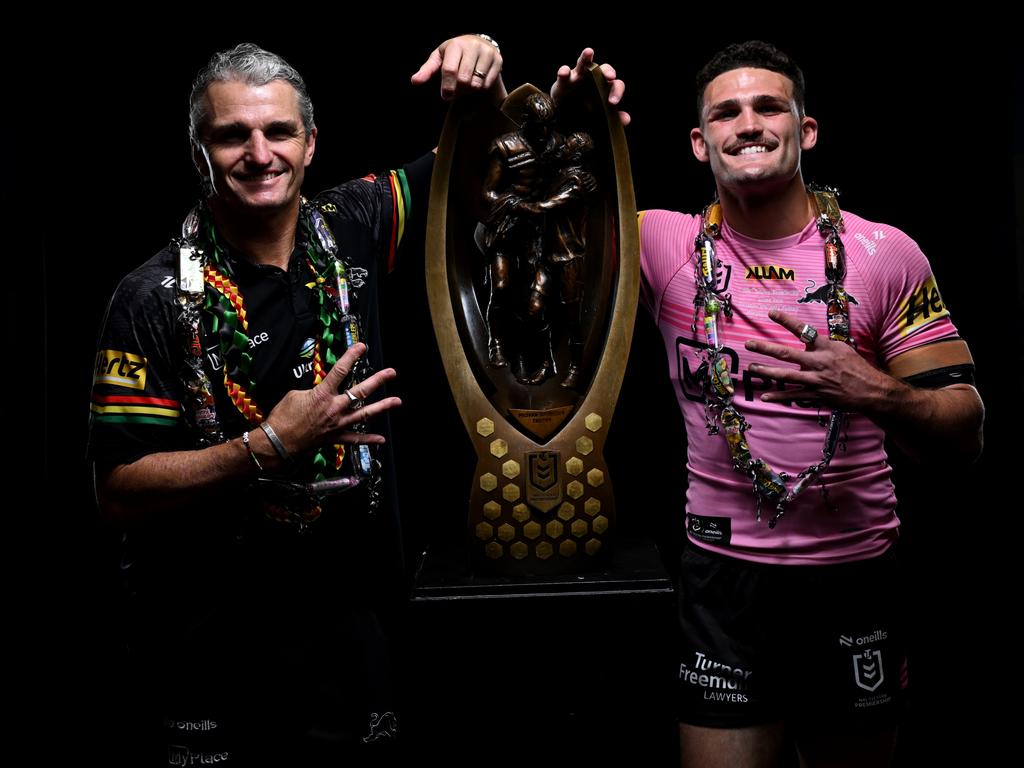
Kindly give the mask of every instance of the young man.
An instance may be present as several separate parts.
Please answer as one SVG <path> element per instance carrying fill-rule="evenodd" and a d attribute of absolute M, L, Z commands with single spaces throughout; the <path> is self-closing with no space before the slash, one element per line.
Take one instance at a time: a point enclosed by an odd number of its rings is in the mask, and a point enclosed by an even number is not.
<path fill-rule="evenodd" d="M 891 548 L 899 527 L 883 442 L 886 436 L 920 461 L 972 460 L 980 453 L 983 407 L 973 384 L 972 356 L 949 319 L 925 256 L 903 232 L 838 209 L 831 192 L 807 190 L 800 169 L 801 153 L 816 145 L 818 123 L 804 113 L 804 76 L 787 55 L 757 41 L 727 47 L 698 74 L 699 126 L 691 131 L 692 152 L 711 167 L 719 198 L 698 217 L 658 210 L 641 213 L 643 299 L 662 332 L 688 434 L 687 549 L 683 557 L 680 602 L 683 642 L 679 672 L 681 756 L 685 765 L 773 765 L 788 727 L 806 764 L 884 764 L 891 754 L 905 673 Z M 915 296 L 927 296 L 930 311 L 916 312 Z"/>

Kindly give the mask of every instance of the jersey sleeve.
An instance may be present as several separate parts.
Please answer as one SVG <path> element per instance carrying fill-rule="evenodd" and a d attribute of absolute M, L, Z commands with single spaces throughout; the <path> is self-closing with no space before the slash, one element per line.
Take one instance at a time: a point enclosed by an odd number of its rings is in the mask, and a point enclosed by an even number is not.
<path fill-rule="evenodd" d="M 93 375 L 90 415 L 88 458 L 107 466 L 129 463 L 151 453 L 189 448 L 182 412 L 182 386 L 173 361 L 181 356 L 175 356 L 173 286 L 168 274 L 164 280 L 148 265 L 127 276 L 117 288 L 108 308 L 99 340 Z"/>
<path fill-rule="evenodd" d="M 430 153 L 413 162 L 382 174 L 372 174 L 350 181 L 326 191 L 318 197 L 318 203 L 324 212 L 359 224 L 371 231 L 374 246 L 381 261 L 390 272 L 396 266 L 399 248 L 406 236 L 408 227 L 414 226 L 421 230 L 425 228 L 427 202 L 434 155 Z"/>
<path fill-rule="evenodd" d="M 641 285 L 640 302 L 657 322 L 660 311 L 662 299 L 669 284 L 679 270 L 692 263 L 690 257 L 697 224 L 695 217 L 663 210 L 647 210 L 638 213 L 638 226 L 640 235 L 641 267 Z"/>
<path fill-rule="evenodd" d="M 884 362 L 912 349 L 931 343 L 959 338 L 957 330 L 953 324 L 928 260 L 915 241 L 899 230 L 885 225 L 878 225 L 884 237 L 872 262 L 876 267 L 863 277 L 870 286 L 876 315 L 877 355 Z"/>

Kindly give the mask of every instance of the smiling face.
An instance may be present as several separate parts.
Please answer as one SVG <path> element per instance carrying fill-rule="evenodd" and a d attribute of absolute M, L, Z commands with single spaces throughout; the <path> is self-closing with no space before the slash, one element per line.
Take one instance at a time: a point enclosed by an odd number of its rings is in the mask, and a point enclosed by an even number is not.
<path fill-rule="evenodd" d="M 710 163 L 720 193 L 728 193 L 741 198 L 750 194 L 761 194 L 786 185 L 799 176 L 801 151 L 814 147 L 818 127 L 813 118 L 801 116 L 793 96 L 793 83 L 785 76 L 770 70 L 746 67 L 728 71 L 714 78 L 705 89 L 700 127 L 691 131 L 692 149 L 699 161 Z"/>
<path fill-rule="evenodd" d="M 211 83 L 204 96 L 207 117 L 200 132 L 201 148 L 195 149 L 195 159 L 200 171 L 212 184 L 211 206 L 225 213 L 251 214 L 297 208 L 305 169 L 313 158 L 317 129 L 306 135 L 300 113 L 297 93 L 291 85 L 281 80 L 274 80 L 261 86 L 253 86 L 237 81 L 218 81 Z"/>

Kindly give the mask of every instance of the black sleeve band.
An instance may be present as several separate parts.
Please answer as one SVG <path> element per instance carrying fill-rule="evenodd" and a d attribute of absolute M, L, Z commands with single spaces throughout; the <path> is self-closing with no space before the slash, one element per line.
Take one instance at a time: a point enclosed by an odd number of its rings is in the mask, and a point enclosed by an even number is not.
<path fill-rule="evenodd" d="M 972 364 L 961 364 L 936 369 L 919 373 L 902 380 L 914 387 L 932 389 L 942 388 L 954 384 L 975 384 L 974 372 L 976 367 Z"/>

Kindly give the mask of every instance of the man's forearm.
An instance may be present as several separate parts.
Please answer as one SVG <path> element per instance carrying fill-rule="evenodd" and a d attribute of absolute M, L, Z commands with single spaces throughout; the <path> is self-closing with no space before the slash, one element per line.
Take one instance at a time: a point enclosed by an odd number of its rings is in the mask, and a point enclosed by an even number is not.
<path fill-rule="evenodd" d="M 122 525 L 129 525 L 152 516 L 170 512 L 218 490 L 241 485 L 257 476 L 259 471 L 240 437 L 221 444 L 198 450 L 152 453 L 129 464 L 118 465 L 96 476 L 96 489 L 101 513 L 107 520 Z M 250 431 L 250 447 L 264 470 L 278 469 L 280 461 L 266 435 L 259 428 Z"/>
<path fill-rule="evenodd" d="M 973 462 L 981 452 L 983 443 L 984 406 L 976 388 L 967 384 L 956 384 L 940 389 L 926 389 L 914 387 L 892 378 L 893 385 L 885 398 L 880 398 L 873 409 L 865 414 L 881 426 L 902 451 L 915 460 L 924 463 L 952 464 Z"/>

